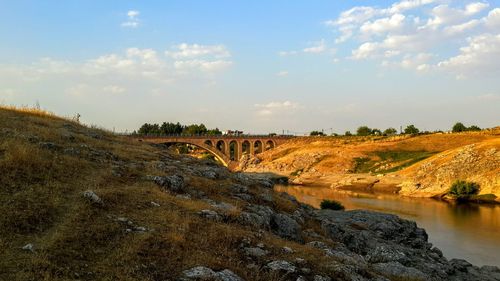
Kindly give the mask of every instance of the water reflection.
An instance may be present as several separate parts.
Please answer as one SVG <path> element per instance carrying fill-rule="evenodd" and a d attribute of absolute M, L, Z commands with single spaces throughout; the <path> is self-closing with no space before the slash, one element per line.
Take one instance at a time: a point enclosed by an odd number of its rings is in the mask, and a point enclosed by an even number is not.
<path fill-rule="evenodd" d="M 341 202 L 348 209 L 365 209 L 395 214 L 407 219 L 415 220 L 419 226 L 427 230 L 430 242 L 442 250 L 447 258 L 463 258 L 476 265 L 493 265 L 500 266 L 500 206 L 496 205 L 461 204 L 451 204 L 431 199 L 423 199 L 400 197 L 395 195 L 379 194 L 343 194 L 331 188 L 323 187 L 277 186 L 275 190 L 293 195 L 300 201 L 318 207 L 323 199 L 333 199 Z"/>

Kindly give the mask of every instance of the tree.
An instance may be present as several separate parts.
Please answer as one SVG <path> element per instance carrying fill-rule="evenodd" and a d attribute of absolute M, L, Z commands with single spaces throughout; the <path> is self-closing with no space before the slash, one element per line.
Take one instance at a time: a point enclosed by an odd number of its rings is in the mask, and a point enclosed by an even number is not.
<path fill-rule="evenodd" d="M 481 131 L 481 128 L 475 125 L 470 125 L 472 126 L 468 127 L 468 131 Z"/>
<path fill-rule="evenodd" d="M 209 135 L 214 135 L 212 136 L 218 135 L 222 135 L 222 132 L 217 128 L 213 129 L 208 130 L 206 134 Z"/>
<path fill-rule="evenodd" d="M 201 135 L 206 134 L 208 130 L 207 129 L 204 124 L 191 124 L 193 125 L 186 126 L 183 131 L 182 134 L 185 135 Z"/>
<path fill-rule="evenodd" d="M 360 136 L 367 136 L 372 134 L 372 130 L 367 126 L 360 126 L 357 130 L 357 135 Z"/>
<path fill-rule="evenodd" d="M 325 134 L 321 131 L 311 131 L 310 134 L 310 136 L 325 136 Z"/>
<path fill-rule="evenodd" d="M 462 132 L 467 131 L 467 127 L 462 123 L 461 122 L 457 122 L 452 128 L 452 132 Z"/>
<path fill-rule="evenodd" d="M 346 131 L 344 135 L 347 136 L 352 136 L 352 133 L 350 131 Z"/>
<path fill-rule="evenodd" d="M 413 125 L 409 125 L 404 129 L 404 133 L 407 134 L 418 134 L 420 130 Z"/>
<path fill-rule="evenodd" d="M 398 134 L 397 133 L 397 130 L 395 128 L 389 127 L 391 128 L 386 128 L 388 129 L 384 130 L 383 135 L 389 136 L 394 135 Z"/>
<path fill-rule="evenodd" d="M 382 135 L 382 134 L 381 130 L 375 128 L 371 130 L 371 134 L 374 135 Z"/>

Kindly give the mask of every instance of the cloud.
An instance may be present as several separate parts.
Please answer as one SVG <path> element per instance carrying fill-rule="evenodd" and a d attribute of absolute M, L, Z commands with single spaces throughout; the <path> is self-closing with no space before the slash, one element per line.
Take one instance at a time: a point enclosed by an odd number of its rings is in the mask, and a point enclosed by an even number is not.
<path fill-rule="evenodd" d="M 111 94 L 121 94 L 125 92 L 126 90 L 125 88 L 115 85 L 109 85 L 102 88 L 103 92 Z"/>
<path fill-rule="evenodd" d="M 490 75 L 498 75 L 500 71 L 499 67 L 500 63 L 500 34 L 495 35 L 491 34 L 482 34 L 468 39 L 468 45 L 460 48 L 460 54 L 438 63 L 438 67 L 440 68 L 456 74 L 458 78 L 464 78 L 469 76 Z"/>
<path fill-rule="evenodd" d="M 468 1 L 459 3 L 443 0 L 405 0 L 391 4 L 386 7 L 364 6 L 353 7 L 341 12 L 338 18 L 329 20 L 324 23 L 337 34 L 335 41 L 341 48 L 349 48 L 345 53 L 351 53 L 348 58 L 356 60 L 380 60 L 382 66 L 397 66 L 418 71 L 437 70 L 456 71 L 458 67 L 458 61 L 463 61 L 465 55 L 461 54 L 457 58 L 447 57 L 455 51 L 462 53 L 464 44 L 471 42 L 470 38 L 492 37 L 500 33 L 500 8 L 494 8 L 488 11 L 490 4 L 486 2 L 478 2 Z M 468 53 L 477 52 L 476 60 L 488 59 L 482 50 L 472 50 Z M 482 62 L 478 71 L 486 71 L 491 62 Z M 479 65 L 479 60 L 472 64 Z M 492 44 L 497 42 L 488 42 Z"/>
<path fill-rule="evenodd" d="M 139 11 L 135 10 L 129 10 L 127 13 L 127 21 L 124 22 L 120 25 L 123 27 L 132 28 L 136 28 L 139 26 L 140 22 L 139 18 L 138 17 L 140 13 Z"/>
<path fill-rule="evenodd" d="M 327 49 L 324 38 L 323 40 L 320 41 L 315 43 L 313 46 L 306 48 L 303 49 L 303 52 L 306 53 L 321 53 L 326 51 Z"/>
<path fill-rule="evenodd" d="M 173 47 L 173 50 L 167 51 L 165 52 L 167 56 L 177 59 L 196 58 L 201 57 L 212 56 L 216 58 L 226 58 L 231 56 L 230 52 L 227 49 L 224 45 L 207 45 L 191 44 L 183 43 Z"/>
<path fill-rule="evenodd" d="M 299 104 L 295 102 L 288 101 L 278 102 L 274 101 L 276 102 L 270 102 L 266 104 L 255 104 L 254 106 L 258 109 L 256 113 L 260 116 L 268 116 L 273 115 L 279 113 L 284 113 L 292 111 L 298 108 Z"/>
<path fill-rule="evenodd" d="M 277 73 L 276 72 L 276 76 L 278 76 L 283 77 L 288 76 L 289 72 L 287 71 L 281 71 Z"/>

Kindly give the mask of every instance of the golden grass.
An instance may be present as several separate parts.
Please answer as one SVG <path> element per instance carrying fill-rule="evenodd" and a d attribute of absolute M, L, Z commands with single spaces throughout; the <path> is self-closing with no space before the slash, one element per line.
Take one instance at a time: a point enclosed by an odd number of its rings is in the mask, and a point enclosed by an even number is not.
<path fill-rule="evenodd" d="M 281 239 L 268 232 L 257 238 L 255 228 L 238 225 L 237 218 L 244 203 L 231 197 L 229 186 L 234 183 L 229 180 L 213 180 L 189 175 L 189 186 L 202 191 L 212 199 L 233 204 L 237 209 L 227 212 L 225 222 L 217 222 L 199 218 L 198 212 L 211 206 L 200 200 L 185 200 L 160 190 L 155 184 L 144 180 L 145 175 L 162 175 L 169 174 L 156 169 L 154 164 L 165 156 L 165 152 L 151 146 L 111 134 L 105 131 L 92 129 L 42 111 L 2 107 L 0 114 L 0 280 L 174 280 L 182 271 L 194 266 L 203 265 L 217 270 L 230 269 L 246 280 L 280 280 L 280 276 L 264 270 L 250 270 L 245 266 L 249 263 L 238 249 L 241 240 L 250 238 L 254 245 L 264 240 L 271 253 L 269 259 L 283 258 L 291 261 L 298 256 L 311 260 L 311 267 L 320 271 L 326 261 L 318 250 Z M 274 194 L 275 202 L 273 207 L 281 211 L 293 212 L 297 205 Z M 82 197 L 82 192 L 91 189 L 103 199 L 104 205 L 92 205 Z M 124 216 L 136 226 L 145 226 L 149 230 L 144 233 L 125 231 L 131 227 L 116 220 Z M 174 165 L 199 165 L 199 162 L 169 155 L 179 162 Z M 284 256 L 281 249 L 285 244 L 299 251 L 292 256 Z M 35 245 L 35 253 L 20 250 L 28 242 Z M 116 165 L 121 165 L 120 176 L 113 174 Z M 47 148 L 40 144 L 49 142 L 56 148 Z M 251 189 L 256 198 L 263 191 Z M 320 231 L 320 225 L 310 225 L 315 231 Z M 76 154 L 66 153 L 67 149 L 80 152 Z M 152 206 L 151 201 L 158 203 L 160 207 Z"/>

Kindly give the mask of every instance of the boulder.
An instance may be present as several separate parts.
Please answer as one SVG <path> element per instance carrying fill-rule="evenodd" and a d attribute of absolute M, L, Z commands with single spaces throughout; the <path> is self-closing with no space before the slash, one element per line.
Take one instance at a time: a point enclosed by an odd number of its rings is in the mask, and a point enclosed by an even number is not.
<path fill-rule="evenodd" d="M 297 241 L 301 241 L 302 239 L 301 234 L 300 236 L 301 229 L 300 225 L 296 221 L 286 214 L 281 213 L 279 214 L 273 214 L 271 222 L 271 228 L 275 234 L 279 235 L 280 237 Z"/>
<path fill-rule="evenodd" d="M 83 197 L 87 199 L 89 201 L 94 204 L 102 204 L 102 199 L 94 192 L 90 190 L 88 190 L 82 193 Z"/>
<path fill-rule="evenodd" d="M 180 175 L 174 175 L 170 176 L 156 176 L 152 177 L 152 180 L 164 190 L 166 191 L 170 191 L 178 193 L 184 191 L 185 187 L 184 177 Z"/>
<path fill-rule="evenodd" d="M 272 271 L 276 271 L 284 273 L 293 273 L 297 271 L 297 269 L 292 263 L 282 260 L 278 260 L 270 262 L 265 266 Z"/>

